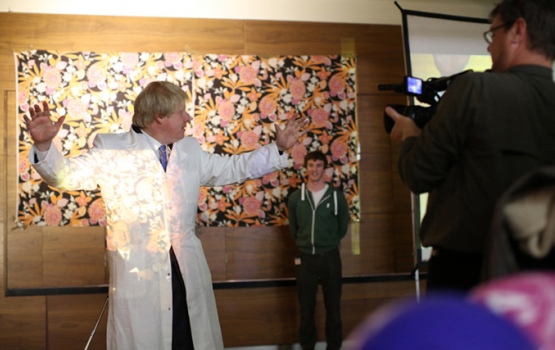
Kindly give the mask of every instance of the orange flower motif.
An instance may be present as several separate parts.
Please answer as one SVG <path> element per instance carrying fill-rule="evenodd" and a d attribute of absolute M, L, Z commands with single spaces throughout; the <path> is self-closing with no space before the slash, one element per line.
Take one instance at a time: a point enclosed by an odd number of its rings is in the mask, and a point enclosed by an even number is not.
<path fill-rule="evenodd" d="M 219 68 L 214 68 L 212 72 L 214 77 L 220 80 L 221 80 L 225 72 L 225 71 L 218 67 Z"/>
<path fill-rule="evenodd" d="M 312 121 L 317 128 L 324 127 L 325 127 L 332 124 L 329 121 L 330 112 L 326 110 L 322 108 L 317 108 L 319 109 L 312 110 L 311 117 L 312 117 Z"/>
<path fill-rule="evenodd" d="M 273 172 L 262 177 L 262 183 L 266 185 L 266 184 L 270 184 L 275 187 L 279 185 L 278 174 L 278 172 Z"/>
<path fill-rule="evenodd" d="M 302 144 L 298 143 L 293 146 L 293 147 L 291 151 L 291 155 L 293 159 L 294 163 L 294 168 L 297 169 L 301 167 L 303 165 L 304 161 L 304 157 L 306 156 L 307 152 L 306 148 Z"/>
<path fill-rule="evenodd" d="M 205 187 L 201 187 L 198 198 L 197 202 L 200 208 L 201 204 L 206 210 L 207 193 L 207 189 Z"/>
<path fill-rule="evenodd" d="M 247 92 L 247 97 L 251 102 L 255 101 L 259 98 L 260 94 L 261 93 L 257 93 L 254 88 L 248 93 Z"/>
<path fill-rule="evenodd" d="M 319 139 L 322 144 L 325 145 L 329 144 L 329 142 L 334 138 L 327 133 L 328 132 L 323 132 L 322 135 L 319 136 Z"/>
<path fill-rule="evenodd" d="M 224 212 L 228 209 L 227 208 L 229 205 L 226 201 L 225 199 L 220 199 L 217 203 L 217 205 L 218 211 L 223 212 Z"/>
<path fill-rule="evenodd" d="M 85 206 L 89 202 L 89 198 L 83 193 L 85 192 L 81 192 L 79 196 L 75 198 L 75 199 L 79 206 Z"/>
<path fill-rule="evenodd" d="M 62 219 L 62 213 L 60 209 L 56 205 L 50 204 L 45 204 L 44 211 L 44 219 L 46 223 L 46 225 L 51 226 L 55 226 L 59 225 Z"/>
<path fill-rule="evenodd" d="M 333 76 L 332 76 L 328 83 L 330 90 L 330 92 L 331 96 L 335 96 L 340 93 L 345 89 L 346 83 L 344 77 L 341 76 L 337 74 Z"/>
<path fill-rule="evenodd" d="M 91 224 L 95 224 L 105 220 L 106 214 L 106 213 L 103 201 L 99 200 L 94 200 L 96 201 L 92 202 L 88 209 L 88 213 L 89 215 Z"/>
<path fill-rule="evenodd" d="M 243 146 L 248 149 L 250 150 L 258 148 L 259 144 L 260 134 L 258 134 L 253 131 L 247 131 L 242 133 L 241 134 L 240 139 Z"/>
<path fill-rule="evenodd" d="M 172 67 L 178 69 L 182 67 L 181 56 L 178 52 L 166 52 L 168 53 L 164 53 L 165 62 L 165 66 L 168 67 Z"/>
<path fill-rule="evenodd" d="M 348 148 L 347 144 L 340 139 L 337 139 L 332 142 L 331 148 L 332 158 L 335 161 L 340 160 L 342 163 L 346 163 L 347 159 L 347 156 Z"/>
<path fill-rule="evenodd" d="M 235 114 L 235 109 L 234 104 L 227 100 L 221 100 L 219 104 L 218 111 L 219 114 L 222 120 L 222 126 L 225 126 L 229 124 L 229 123 L 233 118 Z"/>
<path fill-rule="evenodd" d="M 329 57 L 328 56 L 318 55 L 314 55 L 316 56 L 312 56 L 312 61 L 315 63 L 320 64 L 324 64 L 329 66 L 331 63 L 331 61 Z"/>
<path fill-rule="evenodd" d="M 23 156 L 23 154 L 20 154 L 19 159 L 19 174 L 23 174 L 28 172 L 30 168 L 30 163 L 27 156 Z"/>
<path fill-rule="evenodd" d="M 226 141 L 226 137 L 220 132 L 219 134 L 214 135 L 214 142 L 219 145 L 224 145 L 222 144 Z"/>
<path fill-rule="evenodd" d="M 136 67 L 139 61 L 139 54 L 137 53 L 127 52 L 129 53 L 122 53 L 120 54 L 120 58 L 125 68 L 131 68 Z"/>
<path fill-rule="evenodd" d="M 291 187 L 296 187 L 299 181 L 296 173 L 293 173 L 293 175 L 287 178 L 287 184 Z"/>
<path fill-rule="evenodd" d="M 259 216 L 262 203 L 257 197 L 249 197 L 245 198 L 242 204 L 246 215 L 251 216 Z"/>
<path fill-rule="evenodd" d="M 305 85 L 303 81 L 299 79 L 295 79 L 291 82 L 290 89 L 293 98 L 299 100 L 303 98 L 305 94 L 306 90 L 306 89 Z"/>
<path fill-rule="evenodd" d="M 248 85 L 251 85 L 255 83 L 257 77 L 258 71 L 253 68 L 253 67 L 249 65 L 247 66 L 240 67 L 239 72 L 239 76 L 241 81 Z"/>
<path fill-rule="evenodd" d="M 324 69 L 323 69 L 319 71 L 317 75 L 318 75 L 318 78 L 322 81 L 327 81 L 328 77 L 329 77 L 330 73 Z"/>
<path fill-rule="evenodd" d="M 64 101 L 64 105 L 66 105 L 67 110 L 70 117 L 77 119 L 81 118 L 87 114 L 88 106 L 80 100 L 78 99 L 71 99 L 70 101 L 66 100 Z"/>
<path fill-rule="evenodd" d="M 87 76 L 89 87 L 95 87 L 105 81 L 105 78 L 104 71 L 95 65 L 92 65 L 87 71 Z"/>
<path fill-rule="evenodd" d="M 27 89 L 19 89 L 17 98 L 18 102 L 18 105 L 26 104 L 28 99 L 28 93 Z"/>
<path fill-rule="evenodd" d="M 58 88 L 61 83 L 61 73 L 56 69 L 52 67 L 48 66 L 44 68 L 43 79 L 45 83 L 47 88 L 54 89 Z"/>
<path fill-rule="evenodd" d="M 263 99 L 259 102 L 259 106 L 260 114 L 261 118 L 266 118 L 271 115 L 275 113 L 276 108 L 277 104 L 275 100 L 269 96 L 266 96 L 262 98 Z"/>

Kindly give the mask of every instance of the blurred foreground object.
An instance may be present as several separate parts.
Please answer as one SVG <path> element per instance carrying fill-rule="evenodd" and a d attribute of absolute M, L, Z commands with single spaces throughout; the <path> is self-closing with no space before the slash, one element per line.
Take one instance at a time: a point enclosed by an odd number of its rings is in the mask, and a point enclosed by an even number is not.
<path fill-rule="evenodd" d="M 531 338 L 537 345 L 538 350 L 555 350 L 555 272 L 526 272 L 495 280 L 480 286 L 471 292 L 471 299 L 485 306 L 498 315 L 512 322 Z"/>
<path fill-rule="evenodd" d="M 371 315 L 367 321 L 353 333 L 348 342 L 347 350 L 470 350 L 531 350 L 536 348 L 525 334 L 509 321 L 495 314 L 482 305 L 468 301 L 461 295 L 436 295 L 427 297 L 419 303 L 412 301 L 402 301 L 387 305 Z"/>
<path fill-rule="evenodd" d="M 492 226 L 491 240 L 486 261 L 485 280 L 501 277 L 521 271 L 547 269 L 551 270 L 555 269 L 555 254 L 553 248 L 555 240 L 555 167 L 551 166 L 531 171 L 520 178 L 508 189 L 498 201 Z"/>

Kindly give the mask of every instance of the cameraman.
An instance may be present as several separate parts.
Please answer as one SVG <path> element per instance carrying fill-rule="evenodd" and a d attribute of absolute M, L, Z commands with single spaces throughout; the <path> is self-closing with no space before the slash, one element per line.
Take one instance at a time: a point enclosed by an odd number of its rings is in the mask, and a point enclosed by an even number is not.
<path fill-rule="evenodd" d="M 504 0 L 491 11 L 491 29 L 484 34 L 492 60 L 492 72 L 464 74 L 452 83 L 440 101 L 436 114 L 421 131 L 410 118 L 402 116 L 389 106 L 385 112 L 396 122 L 390 136 L 401 143 L 398 165 L 401 177 L 414 193 L 430 192 L 427 210 L 421 226 L 420 235 L 423 245 L 433 247 L 428 273 L 428 290 L 456 289 L 466 291 L 480 282 L 481 268 L 496 200 L 518 177 L 531 170 L 549 164 L 555 164 L 555 86 L 552 69 L 555 53 L 555 0 Z"/>

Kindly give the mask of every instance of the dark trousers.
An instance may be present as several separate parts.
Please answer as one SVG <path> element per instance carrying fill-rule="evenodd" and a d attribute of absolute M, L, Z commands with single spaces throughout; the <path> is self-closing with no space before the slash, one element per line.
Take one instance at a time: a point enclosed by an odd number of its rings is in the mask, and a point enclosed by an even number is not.
<path fill-rule="evenodd" d="M 438 292 L 451 291 L 466 292 L 478 285 L 481 281 L 482 272 L 483 254 L 465 253 L 451 251 L 442 249 L 434 248 L 428 265 L 427 292 Z"/>
<path fill-rule="evenodd" d="M 325 329 L 327 345 L 327 350 L 340 350 L 342 343 L 342 323 L 341 318 L 340 303 L 342 288 L 342 266 L 340 254 L 338 248 L 322 254 L 313 255 L 300 253 L 300 265 L 297 265 L 297 275 L 298 297 L 300 309 L 300 317 L 299 338 L 302 349 L 307 350 L 313 350 L 317 340 L 315 320 L 314 318 L 317 292 L 319 283 L 322 287 L 326 315 L 326 322 Z"/>
<path fill-rule="evenodd" d="M 170 256 L 172 272 L 173 311 L 172 334 L 172 350 L 194 350 L 191 330 L 186 298 L 186 291 L 184 283 L 176 256 L 172 247 L 170 250 Z"/>

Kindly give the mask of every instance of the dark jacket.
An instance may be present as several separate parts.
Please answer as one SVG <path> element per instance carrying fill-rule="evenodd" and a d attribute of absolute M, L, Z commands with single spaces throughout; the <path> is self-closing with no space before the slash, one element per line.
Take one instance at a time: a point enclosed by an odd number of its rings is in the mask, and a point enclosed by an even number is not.
<path fill-rule="evenodd" d="M 420 138 L 407 138 L 402 145 L 399 161 L 399 169 L 402 178 L 414 193 L 430 192 L 428 204 L 420 231 L 421 240 L 425 246 L 432 246 L 465 253 L 484 253 L 496 202 L 514 181 L 524 174 L 534 169 L 555 163 L 555 86 L 551 69 L 539 66 L 524 65 L 511 68 L 501 73 L 468 73 L 457 78 L 447 90 L 439 103 L 436 114 L 424 128 Z"/>
<path fill-rule="evenodd" d="M 328 184 L 328 189 L 318 204 L 315 207 L 312 193 L 305 188 L 305 184 L 303 184 L 300 190 L 295 191 L 290 197 L 288 203 L 290 231 L 292 237 L 298 249 L 304 253 L 313 254 L 318 254 L 326 252 L 338 247 L 341 240 L 347 233 L 349 218 L 348 206 L 344 194 L 339 190 Z"/>

